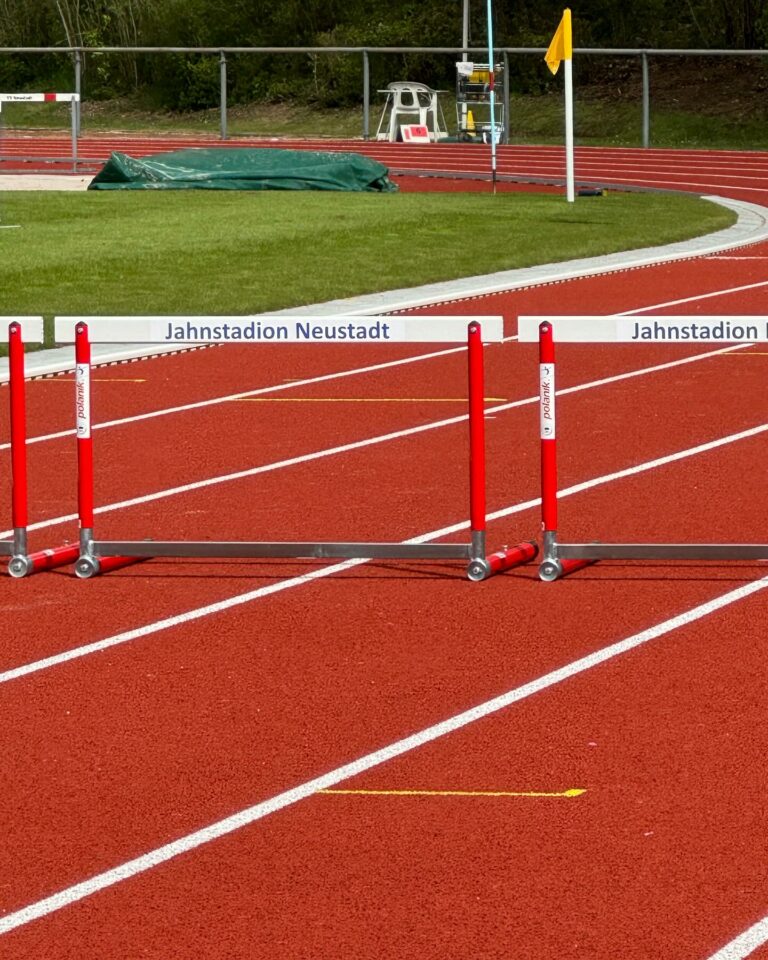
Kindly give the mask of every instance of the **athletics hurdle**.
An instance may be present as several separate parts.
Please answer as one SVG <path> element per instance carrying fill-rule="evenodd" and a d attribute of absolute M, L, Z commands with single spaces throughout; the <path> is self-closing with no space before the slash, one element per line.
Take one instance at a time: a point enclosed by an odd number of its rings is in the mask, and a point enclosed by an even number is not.
<path fill-rule="evenodd" d="M 768 560 L 768 544 L 740 543 L 727 544 L 685 543 L 567 543 L 558 540 L 555 356 L 555 342 L 611 343 L 676 343 L 689 346 L 695 344 L 768 342 L 768 316 L 699 316 L 693 317 L 669 316 L 636 317 L 616 316 L 561 316 L 541 317 L 519 316 L 518 342 L 539 342 L 541 474 L 543 553 L 538 575 L 543 581 L 550 582 L 599 560 Z"/>
<path fill-rule="evenodd" d="M 0 555 L 11 557 L 7 570 L 13 578 L 21 578 L 39 570 L 50 569 L 76 561 L 79 554 L 78 545 L 66 545 L 52 549 L 29 554 L 27 545 L 28 507 L 26 415 L 24 350 L 24 342 L 39 343 L 43 342 L 43 317 L 5 317 L 0 328 L 0 340 L 9 343 L 10 445 L 12 490 L 11 494 L 13 539 L 9 541 L 0 541 Z"/>
<path fill-rule="evenodd" d="M 70 104 L 71 122 L 71 144 L 72 154 L 70 158 L 42 158 L 34 156 L 28 157 L 4 157 L 0 153 L 0 159 L 42 160 L 46 162 L 71 162 L 73 166 L 73 173 L 77 173 L 78 157 L 78 114 L 80 99 L 79 93 L 0 93 L 0 112 L 4 103 L 39 103 L 66 102 Z"/>
<path fill-rule="evenodd" d="M 503 317 L 406 316 L 322 317 L 277 315 L 272 317 L 56 317 L 55 335 L 58 343 L 75 342 L 76 378 L 76 414 L 78 453 L 78 509 L 80 520 L 80 556 L 74 569 L 79 577 L 86 578 L 108 571 L 116 553 L 119 566 L 133 559 L 164 557 L 238 558 L 389 559 L 462 559 L 468 561 L 467 577 L 475 582 L 534 559 L 539 551 L 535 542 L 525 542 L 486 556 L 486 528 L 483 342 L 500 342 L 503 337 Z M 100 541 L 94 537 L 94 464 L 91 432 L 90 347 L 92 342 L 193 343 L 336 343 L 466 342 L 468 359 L 470 494 L 470 543 L 457 544 L 376 542 L 184 541 Z"/>

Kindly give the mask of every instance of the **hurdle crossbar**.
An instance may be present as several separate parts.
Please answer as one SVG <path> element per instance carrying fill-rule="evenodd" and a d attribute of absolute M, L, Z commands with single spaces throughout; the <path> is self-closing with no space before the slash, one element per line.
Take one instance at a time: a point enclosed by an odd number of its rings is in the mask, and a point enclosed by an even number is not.
<path fill-rule="evenodd" d="M 584 543 L 562 542 L 558 539 L 557 484 L 556 384 L 555 342 L 670 343 L 695 344 L 768 342 L 768 316 L 704 317 L 656 316 L 652 317 L 582 316 L 535 317 L 521 316 L 519 320 L 518 341 L 539 343 L 541 474 L 543 546 L 539 575 L 543 581 L 552 581 L 599 560 L 768 560 L 768 544 L 742 543 Z"/>
<path fill-rule="evenodd" d="M 24 343 L 43 343 L 43 317 L 5 317 L 0 325 L 0 341 L 8 342 L 9 360 L 9 377 L 10 427 L 12 540 L 0 540 L 0 555 L 10 557 L 8 572 L 13 578 L 20 578 L 43 569 L 50 569 L 75 561 L 79 553 L 77 545 L 66 545 L 30 554 L 28 550 L 28 485 Z"/>
<path fill-rule="evenodd" d="M 503 317 L 434 317 L 377 316 L 315 317 L 280 315 L 259 317 L 64 317 L 56 319 L 56 342 L 76 342 L 76 414 L 78 453 L 78 510 L 80 521 L 80 555 L 75 568 L 77 575 L 84 579 L 136 560 L 161 557 L 198 558 L 420 559 L 425 560 L 458 559 L 467 561 L 467 577 L 475 582 L 535 558 L 538 545 L 527 541 L 486 556 L 486 527 L 483 342 L 503 340 Z M 94 463 L 91 422 L 90 351 L 91 342 L 257 343 L 324 343 L 466 342 L 468 362 L 470 509 L 471 541 L 451 544 L 387 542 L 297 541 L 220 541 L 98 540 L 94 534 Z"/>
<path fill-rule="evenodd" d="M 65 102 L 70 104 L 71 136 L 71 156 L 58 158 L 43 158 L 36 156 L 0 156 L 0 160 L 41 161 L 55 163 L 71 163 L 73 173 L 77 173 L 79 160 L 78 155 L 78 140 L 80 95 L 75 93 L 42 92 L 44 93 L 0 93 L 0 112 L 4 103 L 44 103 Z"/>

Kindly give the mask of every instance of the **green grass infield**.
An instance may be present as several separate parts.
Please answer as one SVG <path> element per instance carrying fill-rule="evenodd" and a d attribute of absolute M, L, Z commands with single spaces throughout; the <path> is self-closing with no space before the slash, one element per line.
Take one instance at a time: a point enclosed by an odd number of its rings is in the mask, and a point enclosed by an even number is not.
<path fill-rule="evenodd" d="M 728 227 L 736 217 L 728 210 L 693 196 L 612 192 L 567 203 L 563 196 L 531 193 L 492 193 L 376 194 L 194 191 L 172 192 L 0 192 L 0 224 L 19 224 L 19 229 L 0 230 L 0 283 L 4 315 L 197 314 L 249 314 L 429 283 L 679 241 Z"/>

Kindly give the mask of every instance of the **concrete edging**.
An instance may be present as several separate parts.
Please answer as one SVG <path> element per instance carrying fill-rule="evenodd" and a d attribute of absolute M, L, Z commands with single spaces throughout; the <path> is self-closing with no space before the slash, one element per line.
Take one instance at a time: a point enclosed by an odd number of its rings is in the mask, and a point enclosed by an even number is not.
<path fill-rule="evenodd" d="M 500 272 L 492 274 L 337 300 L 262 314 L 257 316 L 314 315 L 365 315 L 396 312 L 453 300 L 472 298 L 537 285 L 633 269 L 676 260 L 695 258 L 768 240 L 768 208 L 753 203 L 715 196 L 702 197 L 736 211 L 738 223 L 721 231 L 673 244 Z M 180 352 L 180 345 L 142 344 L 101 344 L 92 346 L 92 360 L 95 365 L 121 362 Z M 71 346 L 27 354 L 26 371 L 29 378 L 47 376 L 74 370 L 74 358 Z M 0 385 L 8 381 L 8 359 L 0 357 Z"/>

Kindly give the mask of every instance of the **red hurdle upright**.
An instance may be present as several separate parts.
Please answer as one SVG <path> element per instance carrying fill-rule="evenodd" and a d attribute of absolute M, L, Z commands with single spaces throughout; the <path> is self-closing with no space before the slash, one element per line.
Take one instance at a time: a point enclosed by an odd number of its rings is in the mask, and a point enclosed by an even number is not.
<path fill-rule="evenodd" d="M 479 318 L 435 317 L 416 318 L 392 317 L 291 317 L 283 315 L 266 319 L 214 317 L 57 318 L 56 337 L 58 342 L 76 341 L 77 434 L 79 479 L 80 555 L 75 567 L 78 577 L 87 578 L 140 559 L 162 557 L 251 558 L 264 557 L 330 559 L 467 559 L 467 577 L 474 582 L 536 558 L 537 544 L 527 541 L 486 556 L 486 531 L 483 336 Z M 317 322 L 316 329 L 340 328 L 351 321 L 357 330 L 385 326 L 402 330 L 401 340 L 429 342 L 457 342 L 459 322 L 463 321 L 468 353 L 470 518 L 471 538 L 469 543 L 362 542 L 181 541 L 101 541 L 94 537 L 94 463 L 91 433 L 90 346 L 92 342 L 168 342 L 168 331 L 175 328 L 207 332 L 208 336 L 184 337 L 184 343 L 211 341 L 213 330 L 250 330 L 250 341 L 255 338 L 256 323 L 263 325 L 293 323 L 296 331 Z M 501 318 L 492 318 L 497 339 L 503 336 Z M 454 332 L 448 337 L 440 327 L 440 321 Z M 417 335 L 418 323 L 428 334 Z M 297 332 L 289 342 L 301 342 Z M 242 333 L 233 339 L 243 341 Z"/>
<path fill-rule="evenodd" d="M 93 541 L 94 515 L 94 464 L 91 413 L 91 348 L 85 324 L 78 327 L 75 349 L 76 368 L 75 373 L 76 397 L 75 401 L 78 484 L 79 546 L 77 553 L 75 571 L 80 578 L 121 568 L 139 562 L 143 557 L 109 555 L 97 557 L 91 555 L 91 545 Z M 83 573 L 83 557 L 88 557 L 88 574 Z"/>
<path fill-rule="evenodd" d="M 468 324 L 467 350 L 468 354 L 469 431 L 470 439 L 470 518 L 472 557 L 466 574 L 470 580 L 481 581 L 496 573 L 529 562 L 537 556 L 538 548 L 534 542 L 525 542 L 510 548 L 506 547 L 490 556 L 486 556 L 486 481 L 484 369 L 482 333 L 480 323 L 473 321 Z"/>
<path fill-rule="evenodd" d="M 76 544 L 65 545 L 52 549 L 28 554 L 28 489 L 24 342 L 23 325 L 35 329 L 35 333 L 26 339 L 30 342 L 42 342 L 43 334 L 42 317 L 28 318 L 11 318 L 7 330 L 7 340 L 9 348 L 10 449 L 11 459 L 13 541 L 0 541 L 0 555 L 10 556 L 8 571 L 13 578 L 22 578 L 34 572 L 64 565 L 75 561 L 80 553 Z"/>
<path fill-rule="evenodd" d="M 556 386 L 556 368 L 553 332 L 551 323 L 543 322 L 540 326 L 539 355 L 540 403 L 541 483 L 543 555 L 539 571 L 540 578 L 545 581 L 551 581 L 595 561 L 569 559 L 564 561 L 557 553 L 557 539 L 558 519 L 557 496 L 558 483 L 557 476 Z"/>
<path fill-rule="evenodd" d="M 562 542 L 558 539 L 555 356 L 555 341 L 586 343 L 634 343 L 640 350 L 645 342 L 679 343 L 688 346 L 698 342 L 708 344 L 768 342 L 768 316 L 700 316 L 692 317 L 655 315 L 647 318 L 622 316 L 568 316 L 542 317 L 520 316 L 518 320 L 518 340 L 522 343 L 538 341 L 540 368 L 540 422 L 543 555 L 538 574 L 543 581 L 551 581 L 600 560 L 768 560 L 768 543 L 658 543 Z"/>

